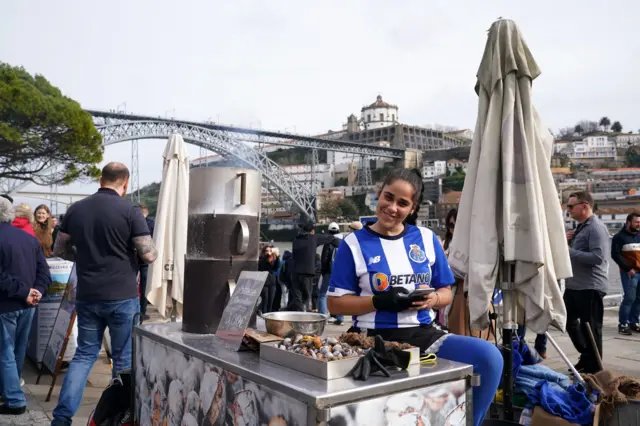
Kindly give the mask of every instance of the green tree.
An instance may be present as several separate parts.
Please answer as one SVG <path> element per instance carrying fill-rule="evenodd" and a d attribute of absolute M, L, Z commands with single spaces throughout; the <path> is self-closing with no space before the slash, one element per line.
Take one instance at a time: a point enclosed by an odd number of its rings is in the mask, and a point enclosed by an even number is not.
<path fill-rule="evenodd" d="M 598 122 L 589 120 L 582 120 L 577 123 L 577 124 L 582 130 L 581 134 L 593 132 L 599 130 L 599 127 Z"/>
<path fill-rule="evenodd" d="M 574 133 L 580 134 L 580 135 L 585 132 L 584 131 L 583 127 L 579 124 L 576 124 L 574 128 Z"/>
<path fill-rule="evenodd" d="M 102 138 L 95 128 L 90 114 L 86 113 L 77 102 L 62 95 L 59 89 L 52 85 L 41 75 L 32 76 L 20 67 L 16 67 L 0 62 L 0 178 L 28 181 L 40 184 L 61 183 L 69 183 L 74 180 L 85 177 L 95 178 L 101 174 L 97 166 L 102 160 L 103 149 Z M 37 175 L 52 166 L 59 166 L 57 173 L 45 176 Z"/>
<path fill-rule="evenodd" d="M 347 198 L 343 198 L 339 203 L 338 208 L 341 212 L 340 216 L 349 219 L 357 219 L 359 214 L 359 210 L 357 206 L 353 200 Z"/>
<path fill-rule="evenodd" d="M 452 173 L 448 176 L 442 179 L 442 188 L 443 192 L 454 191 L 462 191 L 464 185 L 464 181 L 466 176 L 465 173 L 456 171 L 457 172 Z"/>
<path fill-rule="evenodd" d="M 558 154 L 557 156 L 559 160 L 561 168 L 562 167 L 567 167 L 569 164 L 569 156 L 568 158 L 567 154 Z"/>
<path fill-rule="evenodd" d="M 335 186 L 346 186 L 348 182 L 347 178 L 346 178 L 342 177 L 344 178 L 339 178 L 335 180 Z"/>
<path fill-rule="evenodd" d="M 619 121 L 615 121 L 611 126 L 611 131 L 618 133 L 622 132 L 623 127 Z"/>
<path fill-rule="evenodd" d="M 322 202 L 320 207 L 317 212 L 318 217 L 321 218 L 336 219 L 340 214 L 340 208 L 339 210 L 340 201 L 333 199 L 324 199 Z"/>
<path fill-rule="evenodd" d="M 640 167 L 640 146 L 636 145 L 633 145 L 627 149 L 626 156 L 626 161 L 628 166 L 631 167 Z"/>
<path fill-rule="evenodd" d="M 605 132 L 606 131 L 608 130 L 611 123 L 610 119 L 607 117 L 605 116 L 600 119 L 599 124 Z"/>

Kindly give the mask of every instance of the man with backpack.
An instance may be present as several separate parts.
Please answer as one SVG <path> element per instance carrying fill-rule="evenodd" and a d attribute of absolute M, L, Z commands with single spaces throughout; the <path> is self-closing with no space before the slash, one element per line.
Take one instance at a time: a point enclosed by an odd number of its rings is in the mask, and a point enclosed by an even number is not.
<path fill-rule="evenodd" d="M 327 301 L 327 296 L 335 254 L 342 240 L 342 236 L 339 231 L 339 227 L 337 223 L 333 222 L 328 226 L 328 233 L 334 236 L 333 240 L 323 246 L 321 257 L 321 273 L 322 275 L 318 298 L 318 311 L 324 314 L 328 314 Z M 344 321 L 344 315 L 337 315 L 335 325 L 342 325 Z"/>

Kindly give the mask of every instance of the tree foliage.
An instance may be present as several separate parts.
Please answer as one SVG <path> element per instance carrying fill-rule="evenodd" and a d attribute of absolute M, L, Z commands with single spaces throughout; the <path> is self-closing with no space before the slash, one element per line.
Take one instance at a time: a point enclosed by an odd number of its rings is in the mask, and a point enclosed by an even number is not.
<path fill-rule="evenodd" d="M 455 171 L 442 179 L 442 192 L 457 191 L 462 191 L 464 185 L 464 181 L 466 176 L 464 172 L 460 171 Z"/>
<path fill-rule="evenodd" d="M 607 117 L 605 116 L 600 119 L 599 124 L 602 128 L 606 132 L 611 124 L 611 123 L 610 119 Z"/>
<path fill-rule="evenodd" d="M 627 165 L 630 167 L 640 167 L 640 146 L 636 145 L 633 145 L 627 149 L 626 156 Z"/>
<path fill-rule="evenodd" d="M 98 177 L 100 172 L 97 166 L 102 160 L 103 148 L 101 135 L 95 129 L 91 116 L 83 110 L 78 103 L 62 95 L 59 89 L 52 85 L 41 75 L 32 76 L 20 67 L 16 67 L 0 62 L 0 178 L 28 181 L 40 184 L 67 183 L 82 177 Z M 52 166 L 59 166 L 57 173 L 41 174 Z"/>
<path fill-rule="evenodd" d="M 324 218 L 332 220 L 356 220 L 360 214 L 361 209 L 359 209 L 356 203 L 351 198 L 344 198 L 340 200 L 332 199 L 324 200 L 317 212 L 319 218 Z"/>
<path fill-rule="evenodd" d="M 552 158 L 557 159 L 560 165 L 560 167 L 568 167 L 570 163 L 570 160 L 567 154 L 561 153 L 557 154 L 553 154 Z"/>
<path fill-rule="evenodd" d="M 357 205 L 356 205 L 354 201 L 348 198 L 345 198 L 340 201 L 338 208 L 340 212 L 340 217 L 347 219 L 354 220 L 358 218 L 359 214 L 359 209 Z"/>
<path fill-rule="evenodd" d="M 618 133 L 622 132 L 623 127 L 619 121 L 615 121 L 611 126 L 611 131 Z"/>
<path fill-rule="evenodd" d="M 594 132 L 599 131 L 620 133 L 622 131 L 623 127 L 619 121 L 615 121 L 612 123 L 608 116 L 603 116 L 599 121 L 581 120 L 572 127 L 566 127 L 559 129 L 557 137 L 561 139 L 576 136 L 582 136 Z"/>

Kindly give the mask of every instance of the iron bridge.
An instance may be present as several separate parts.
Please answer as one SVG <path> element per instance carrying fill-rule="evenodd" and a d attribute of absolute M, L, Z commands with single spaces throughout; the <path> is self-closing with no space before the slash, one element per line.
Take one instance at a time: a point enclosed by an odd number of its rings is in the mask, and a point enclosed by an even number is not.
<path fill-rule="evenodd" d="M 243 166 L 259 170 L 265 178 L 264 182 L 267 189 L 287 211 L 299 211 L 309 218 L 315 219 L 315 196 L 304 183 L 296 179 L 266 155 L 261 149 L 267 144 L 344 152 L 364 156 L 388 157 L 393 159 L 404 157 L 404 149 L 393 148 L 339 141 L 314 137 L 220 125 L 209 123 L 200 123 L 135 115 L 90 110 L 98 130 L 102 136 L 104 146 L 127 141 L 136 141 L 142 139 L 166 139 L 172 134 L 180 134 L 186 142 L 214 152 L 226 159 Z M 259 144 L 254 148 L 250 147 L 247 143 Z"/>
<path fill-rule="evenodd" d="M 103 144 L 106 146 L 127 141 L 137 141 L 143 139 L 166 139 L 173 134 L 180 134 L 186 142 L 211 151 L 246 167 L 257 169 L 261 172 L 267 181 L 272 184 L 267 187 L 281 205 L 290 211 L 298 210 L 309 218 L 315 218 L 315 194 L 311 193 L 305 184 L 299 181 L 266 156 L 262 149 L 266 145 L 277 145 L 343 152 L 361 156 L 370 156 L 400 159 L 404 157 L 404 149 L 340 141 L 330 136 L 322 138 L 278 132 L 266 131 L 208 123 L 204 123 L 114 112 L 87 110 L 93 117 L 96 128 L 103 138 Z M 6 186 L 5 192 L 14 193 L 29 185 L 28 181 Z M 42 172 L 43 176 L 51 172 L 53 167 Z M 258 144 L 257 149 L 250 147 L 247 143 Z M 132 170 L 132 178 L 138 171 Z"/>
<path fill-rule="evenodd" d="M 129 123 L 141 122 L 162 124 L 171 128 L 177 126 L 181 129 L 188 128 L 195 128 L 206 129 L 213 133 L 220 133 L 226 138 L 231 138 L 237 141 L 268 145 L 278 145 L 341 152 L 367 156 L 400 159 L 404 158 L 405 149 L 341 141 L 331 137 L 317 137 L 288 133 L 251 129 L 217 124 L 206 122 L 197 122 L 123 113 L 87 110 L 93 116 L 96 127 L 103 127 Z"/>

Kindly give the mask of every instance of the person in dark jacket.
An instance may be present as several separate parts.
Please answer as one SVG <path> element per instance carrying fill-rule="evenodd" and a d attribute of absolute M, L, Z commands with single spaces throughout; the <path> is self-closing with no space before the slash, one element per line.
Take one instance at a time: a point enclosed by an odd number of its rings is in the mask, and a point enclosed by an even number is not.
<path fill-rule="evenodd" d="M 316 251 L 319 246 L 330 243 L 335 237 L 329 234 L 315 235 L 315 224 L 311 223 L 305 223 L 301 228 L 300 232 L 293 241 L 292 248 L 294 263 L 294 272 L 292 285 L 290 291 L 288 310 L 293 311 L 306 311 L 311 300 L 316 272 Z"/>
<path fill-rule="evenodd" d="M 263 248 L 258 264 L 258 270 L 269 272 L 261 294 L 262 299 L 261 308 L 261 313 L 268 313 L 274 311 L 274 304 L 276 292 L 276 283 L 275 272 L 278 268 L 279 264 L 279 260 L 274 257 L 272 250 L 274 246 L 268 245 Z"/>
<path fill-rule="evenodd" d="M 0 361 L 0 393 L 5 404 L 0 406 L 0 415 L 18 415 L 25 412 L 27 403 L 20 381 L 30 330 L 35 310 L 33 308 L 47 291 L 51 283 L 50 271 L 39 242 L 36 238 L 11 225 L 14 218 L 13 206 L 5 196 L 0 201 Z"/>
<path fill-rule="evenodd" d="M 337 223 L 331 223 L 328 228 L 328 233 L 334 236 L 334 240 L 323 246 L 321 257 L 321 268 L 322 280 L 319 291 L 318 300 L 318 311 L 324 314 L 328 314 L 327 301 L 327 294 L 331 277 L 332 268 L 336 250 L 342 241 L 342 237 Z M 344 316 L 340 315 L 336 317 L 336 325 L 342 325 L 344 320 Z"/>
<path fill-rule="evenodd" d="M 294 261 L 292 253 L 289 251 L 285 251 L 282 256 L 282 264 L 278 275 L 278 279 L 280 283 L 285 288 L 282 288 L 282 293 L 285 305 L 285 309 L 287 305 L 288 306 L 290 298 L 290 291 L 293 281 Z"/>
<path fill-rule="evenodd" d="M 624 296 L 619 311 L 619 321 L 618 330 L 620 334 L 627 335 L 631 335 L 632 331 L 640 332 L 640 291 L 638 291 L 638 284 L 640 276 L 640 214 L 634 212 L 628 215 L 626 221 L 625 226 L 613 237 L 611 247 L 611 257 L 619 267 Z"/>

